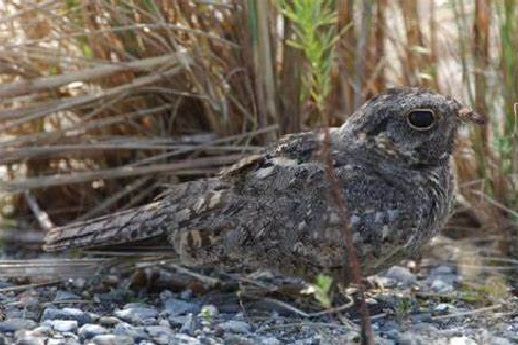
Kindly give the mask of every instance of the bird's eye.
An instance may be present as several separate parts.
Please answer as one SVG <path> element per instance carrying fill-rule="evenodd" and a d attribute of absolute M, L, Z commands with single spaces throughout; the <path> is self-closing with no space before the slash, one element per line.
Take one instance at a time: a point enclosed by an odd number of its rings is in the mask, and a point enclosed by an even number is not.
<path fill-rule="evenodd" d="M 413 129 L 420 130 L 427 130 L 431 128 L 434 123 L 435 119 L 435 115 L 433 111 L 429 109 L 417 109 L 407 112 L 407 118 L 408 123 Z"/>

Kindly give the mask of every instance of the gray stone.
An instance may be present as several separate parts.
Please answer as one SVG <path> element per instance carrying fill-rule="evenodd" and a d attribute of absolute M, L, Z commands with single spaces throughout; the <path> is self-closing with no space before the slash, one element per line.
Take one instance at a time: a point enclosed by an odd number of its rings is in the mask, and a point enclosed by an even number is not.
<path fill-rule="evenodd" d="M 30 335 L 34 337 L 49 337 L 54 333 L 51 327 L 48 327 L 40 325 L 40 326 L 34 329 L 30 332 Z"/>
<path fill-rule="evenodd" d="M 200 306 L 196 304 L 190 303 L 183 300 L 178 299 L 174 298 L 167 298 L 164 302 L 164 312 L 171 316 L 184 315 L 190 313 L 197 314 L 200 310 Z"/>
<path fill-rule="evenodd" d="M 510 345 L 512 344 L 510 340 L 506 338 L 500 337 L 491 337 L 490 342 L 491 345 Z"/>
<path fill-rule="evenodd" d="M 167 345 L 202 345 L 202 344 L 198 338 L 191 337 L 187 335 L 179 334 L 178 334 L 169 340 L 169 344 Z"/>
<path fill-rule="evenodd" d="M 173 298 L 174 294 L 169 290 L 164 290 L 160 292 L 159 297 L 161 300 L 165 300 L 169 298 Z"/>
<path fill-rule="evenodd" d="M 435 267 L 430 270 L 429 276 L 440 275 L 453 274 L 453 267 L 452 267 L 448 265 L 441 265 L 436 267 Z"/>
<path fill-rule="evenodd" d="M 108 333 L 107 329 L 97 324 L 85 324 L 79 329 L 78 334 L 81 339 L 90 339 L 96 336 L 101 335 Z"/>
<path fill-rule="evenodd" d="M 169 339 L 170 339 L 174 336 L 174 332 L 169 328 L 160 326 L 153 326 L 149 327 L 145 327 L 145 330 L 149 335 L 157 344 L 162 345 L 166 345 L 169 343 Z"/>
<path fill-rule="evenodd" d="M 247 323 L 243 321 L 242 321 L 231 320 L 224 322 L 217 325 L 217 328 L 222 329 L 220 330 L 236 333 L 246 333 L 250 331 L 250 325 Z"/>
<path fill-rule="evenodd" d="M 255 339 L 251 339 L 243 336 L 237 335 L 231 335 L 226 337 L 225 336 L 225 340 L 224 344 L 227 345 L 256 345 Z M 307 344 L 314 345 L 311 343 L 309 343 L 305 341 L 304 342 L 299 344 L 309 345 Z"/>
<path fill-rule="evenodd" d="M 189 289 L 181 291 L 180 296 L 181 299 L 187 300 L 191 298 L 192 298 L 192 291 Z"/>
<path fill-rule="evenodd" d="M 99 323 L 102 325 L 109 326 L 113 326 L 119 323 L 120 321 L 117 317 L 113 316 L 101 316 L 99 319 Z"/>
<path fill-rule="evenodd" d="M 436 292 L 444 293 L 451 292 L 454 290 L 453 285 L 438 279 L 432 282 L 430 286 L 430 289 Z"/>
<path fill-rule="evenodd" d="M 170 336 L 174 335 L 173 331 L 169 328 L 161 326 L 149 326 L 144 328 L 147 333 L 148 333 L 150 337 L 154 338 L 162 336 Z"/>
<path fill-rule="evenodd" d="M 399 266 L 394 266 L 390 268 L 389 268 L 386 274 L 385 275 L 386 277 L 395 279 L 398 283 L 402 284 L 407 285 L 413 284 L 417 282 L 417 278 L 415 274 L 411 273 L 408 268 Z"/>
<path fill-rule="evenodd" d="M 53 329 L 59 332 L 72 332 L 77 330 L 78 326 L 78 322 L 75 320 L 51 320 L 51 322 Z"/>
<path fill-rule="evenodd" d="M 262 339 L 261 343 L 263 344 L 261 345 L 279 345 L 282 343 L 276 338 L 272 337 L 268 337 L 263 339 Z"/>
<path fill-rule="evenodd" d="M 436 306 L 433 309 L 434 314 L 439 315 L 445 315 L 451 312 L 456 310 L 455 306 L 451 305 L 453 304 L 445 303 L 441 303 Z"/>
<path fill-rule="evenodd" d="M 17 338 L 16 341 L 16 345 L 41 345 L 45 344 L 46 338 L 42 337 L 38 337 L 24 336 L 26 337 Z"/>
<path fill-rule="evenodd" d="M 468 337 L 462 336 L 460 337 L 454 337 L 450 338 L 448 344 L 451 345 L 477 345 L 477 343 L 472 339 Z"/>
<path fill-rule="evenodd" d="M 62 290 L 58 290 L 56 294 L 55 301 L 75 300 L 77 300 L 81 299 L 81 297 L 71 292 Z"/>
<path fill-rule="evenodd" d="M 180 330 L 180 332 L 183 332 L 192 335 L 196 329 L 197 329 L 201 326 L 201 322 L 197 316 L 192 314 L 188 314 L 185 318 L 185 321 Z M 172 323 L 174 321 L 170 320 L 171 324 Z"/>
<path fill-rule="evenodd" d="M 37 327 L 37 323 L 31 320 L 23 319 L 11 319 L 0 322 L 0 332 L 14 332 L 18 330 L 25 329 L 31 330 Z"/>
<path fill-rule="evenodd" d="M 98 335 L 91 339 L 91 342 L 96 345 L 133 345 L 134 343 L 133 338 L 127 336 L 109 335 Z"/>
<path fill-rule="evenodd" d="M 115 327 L 113 331 L 115 335 L 132 337 L 136 343 L 141 342 L 148 339 L 148 335 L 142 327 L 135 327 L 130 324 L 123 322 L 119 322 Z"/>
<path fill-rule="evenodd" d="M 115 310 L 114 314 L 119 318 L 124 321 L 132 323 L 136 323 L 140 324 L 145 323 L 148 321 L 155 321 L 156 323 L 156 318 L 158 314 L 157 310 L 155 308 L 147 306 L 146 307 L 140 306 L 136 306 L 127 308 L 123 309 L 119 309 Z"/>
<path fill-rule="evenodd" d="M 41 320 L 43 321 L 48 320 L 77 320 L 79 327 L 86 323 L 91 323 L 91 316 L 87 313 L 83 312 L 81 309 L 75 308 L 46 308 L 43 313 Z"/>

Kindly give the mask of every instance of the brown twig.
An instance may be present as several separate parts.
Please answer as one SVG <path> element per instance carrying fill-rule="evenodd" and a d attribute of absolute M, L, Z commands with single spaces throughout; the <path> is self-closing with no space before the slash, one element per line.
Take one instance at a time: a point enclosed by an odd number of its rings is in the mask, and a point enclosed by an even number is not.
<path fill-rule="evenodd" d="M 362 324 L 362 344 L 369 345 L 374 345 L 374 340 L 372 326 L 365 298 L 365 288 L 362 282 L 362 278 L 361 274 L 360 265 L 353 242 L 352 232 L 347 214 L 347 210 L 342 193 L 342 189 L 338 181 L 333 168 L 333 164 L 331 156 L 331 146 L 328 114 L 324 110 L 324 118 L 327 124 L 324 128 L 324 141 L 323 154 L 325 162 L 325 170 L 327 177 L 331 184 L 331 195 L 335 204 L 338 208 L 340 220 L 343 225 L 343 234 L 348 256 L 348 260 L 352 275 L 352 280 L 358 285 L 359 301 L 359 308 Z"/>

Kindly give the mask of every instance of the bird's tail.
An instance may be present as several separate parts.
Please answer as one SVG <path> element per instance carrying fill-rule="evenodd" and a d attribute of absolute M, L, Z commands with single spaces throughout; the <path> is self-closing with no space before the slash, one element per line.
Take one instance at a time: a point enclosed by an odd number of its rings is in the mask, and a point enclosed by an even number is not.
<path fill-rule="evenodd" d="M 51 229 L 45 237 L 44 251 L 55 251 L 83 247 L 92 247 L 111 246 L 140 241 L 160 236 L 168 232 L 188 227 L 198 217 L 200 213 L 208 211 L 216 194 L 225 187 L 219 179 L 208 179 L 179 184 L 167 190 L 156 202 L 127 210 L 105 215 L 99 218 L 70 224 L 62 227 Z"/>

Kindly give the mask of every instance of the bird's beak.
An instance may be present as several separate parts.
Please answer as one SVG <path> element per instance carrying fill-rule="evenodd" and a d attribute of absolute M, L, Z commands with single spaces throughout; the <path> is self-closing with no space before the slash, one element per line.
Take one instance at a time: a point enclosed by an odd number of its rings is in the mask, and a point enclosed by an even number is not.
<path fill-rule="evenodd" d="M 486 121 L 485 117 L 479 114 L 475 111 L 468 107 L 462 107 L 458 112 L 458 117 L 463 120 L 467 120 L 480 125 L 485 125 Z"/>

